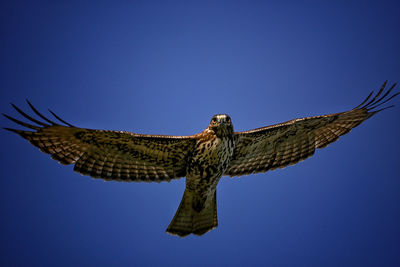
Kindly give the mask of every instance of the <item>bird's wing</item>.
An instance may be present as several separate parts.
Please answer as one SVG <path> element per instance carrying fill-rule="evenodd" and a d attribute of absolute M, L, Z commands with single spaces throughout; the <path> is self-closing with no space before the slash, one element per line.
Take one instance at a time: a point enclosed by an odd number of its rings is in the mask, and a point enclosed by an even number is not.
<path fill-rule="evenodd" d="M 283 123 L 256 129 L 248 131 L 235 133 L 236 145 L 231 162 L 224 175 L 235 176 L 245 175 L 253 173 L 264 172 L 277 168 L 282 168 L 296 163 L 313 155 L 316 148 L 322 148 L 335 141 L 341 136 L 349 132 L 353 128 L 383 109 L 377 110 L 375 108 L 388 101 L 400 93 L 400 92 L 389 96 L 396 83 L 385 93 L 383 92 L 387 82 L 385 82 L 377 94 L 371 99 L 373 92 L 358 106 L 349 111 L 334 114 L 296 119 Z"/>
<path fill-rule="evenodd" d="M 102 178 L 106 180 L 158 182 L 184 177 L 186 172 L 186 158 L 196 143 L 196 139 L 192 136 L 141 135 L 129 132 L 117 131 L 95 130 L 75 127 L 66 122 L 50 111 L 56 118 L 66 125 L 61 125 L 50 120 L 41 114 L 28 102 L 32 109 L 43 121 L 31 117 L 13 105 L 16 110 L 25 117 L 40 126 L 28 124 L 3 114 L 7 118 L 20 125 L 35 130 L 31 131 L 4 128 L 20 135 L 43 152 L 50 154 L 52 158 L 63 164 L 75 164 L 74 170 L 82 174 L 89 175 L 96 178 Z"/>

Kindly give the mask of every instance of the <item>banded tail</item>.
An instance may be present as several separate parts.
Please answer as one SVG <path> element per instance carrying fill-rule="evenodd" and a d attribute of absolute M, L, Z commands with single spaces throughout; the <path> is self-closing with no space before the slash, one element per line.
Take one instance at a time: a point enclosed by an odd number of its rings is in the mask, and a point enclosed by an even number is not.
<path fill-rule="evenodd" d="M 196 235 L 202 235 L 218 226 L 217 214 L 216 197 L 216 190 L 212 197 L 208 197 L 204 205 L 204 207 L 200 212 L 196 211 L 193 207 L 193 200 L 196 193 L 191 191 L 185 190 L 183 197 L 176 213 L 166 231 L 167 233 L 184 237 L 192 233 Z"/>

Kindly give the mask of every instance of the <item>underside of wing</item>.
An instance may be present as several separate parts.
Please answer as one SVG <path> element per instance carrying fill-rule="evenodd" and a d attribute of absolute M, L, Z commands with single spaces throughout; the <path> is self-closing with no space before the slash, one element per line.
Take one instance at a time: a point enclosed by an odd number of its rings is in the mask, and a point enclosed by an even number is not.
<path fill-rule="evenodd" d="M 261 172 L 265 172 L 272 169 L 281 168 L 294 164 L 313 155 L 316 148 L 322 148 L 335 141 L 341 136 L 349 132 L 354 128 L 378 112 L 391 106 L 382 109 L 376 110 L 377 107 L 385 103 L 400 93 L 389 95 L 396 84 L 384 93 L 386 81 L 376 95 L 371 99 L 373 92 L 358 106 L 349 111 L 334 114 L 296 119 L 283 123 L 248 131 L 235 133 L 236 143 L 233 157 L 225 174 L 231 176 L 238 176 Z"/>
<path fill-rule="evenodd" d="M 143 135 L 128 132 L 85 129 L 76 127 L 66 122 L 50 111 L 63 125 L 50 120 L 37 111 L 28 100 L 29 106 L 43 121 L 31 117 L 14 105 L 12 105 L 20 114 L 38 126 L 23 122 L 4 114 L 3 115 L 14 122 L 25 127 L 32 129 L 32 131 L 3 128 L 18 134 L 45 153 L 50 154 L 52 158 L 63 164 L 75 164 L 74 170 L 82 174 L 89 175 L 96 178 L 102 178 L 106 180 L 158 182 L 184 177 L 186 173 L 186 160 L 196 141 L 192 136 Z"/>

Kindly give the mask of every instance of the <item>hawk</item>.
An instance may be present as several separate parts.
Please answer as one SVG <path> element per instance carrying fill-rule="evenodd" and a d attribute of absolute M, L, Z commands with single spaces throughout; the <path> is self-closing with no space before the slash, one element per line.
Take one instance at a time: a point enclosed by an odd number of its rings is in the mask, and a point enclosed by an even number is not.
<path fill-rule="evenodd" d="M 384 93 L 386 81 L 376 95 L 372 98 L 373 92 L 358 106 L 348 111 L 333 114 L 295 119 L 283 123 L 242 132 L 234 132 L 231 118 L 225 114 L 214 115 L 206 129 L 200 133 L 188 136 L 150 135 L 121 131 L 95 130 L 76 127 L 68 123 L 49 110 L 52 115 L 61 122 L 57 123 L 45 117 L 28 101 L 27 102 L 32 110 L 41 120 L 33 118 L 11 103 L 15 110 L 36 125 L 24 122 L 4 114 L 10 120 L 34 131 L 3 128 L 18 134 L 62 164 L 74 164 L 74 171 L 97 178 L 109 180 L 132 182 L 159 182 L 186 177 L 186 187 L 181 202 L 175 215 L 166 231 L 171 234 L 183 237 L 191 234 L 202 235 L 218 226 L 217 214 L 216 188 L 221 176 L 239 176 L 262 172 L 292 165 L 313 155 L 316 149 L 325 147 L 378 112 L 392 106 L 376 109 L 400 93 L 390 94 L 396 84 L 392 86 Z"/>

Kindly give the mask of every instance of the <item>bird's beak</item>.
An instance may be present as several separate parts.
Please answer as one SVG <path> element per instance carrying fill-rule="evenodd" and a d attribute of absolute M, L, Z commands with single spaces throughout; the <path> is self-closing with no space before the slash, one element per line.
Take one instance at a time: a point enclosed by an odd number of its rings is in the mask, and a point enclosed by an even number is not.
<path fill-rule="evenodd" d="M 228 124 L 228 120 L 227 119 L 223 119 L 222 121 L 221 119 L 221 125 L 227 125 Z"/>

